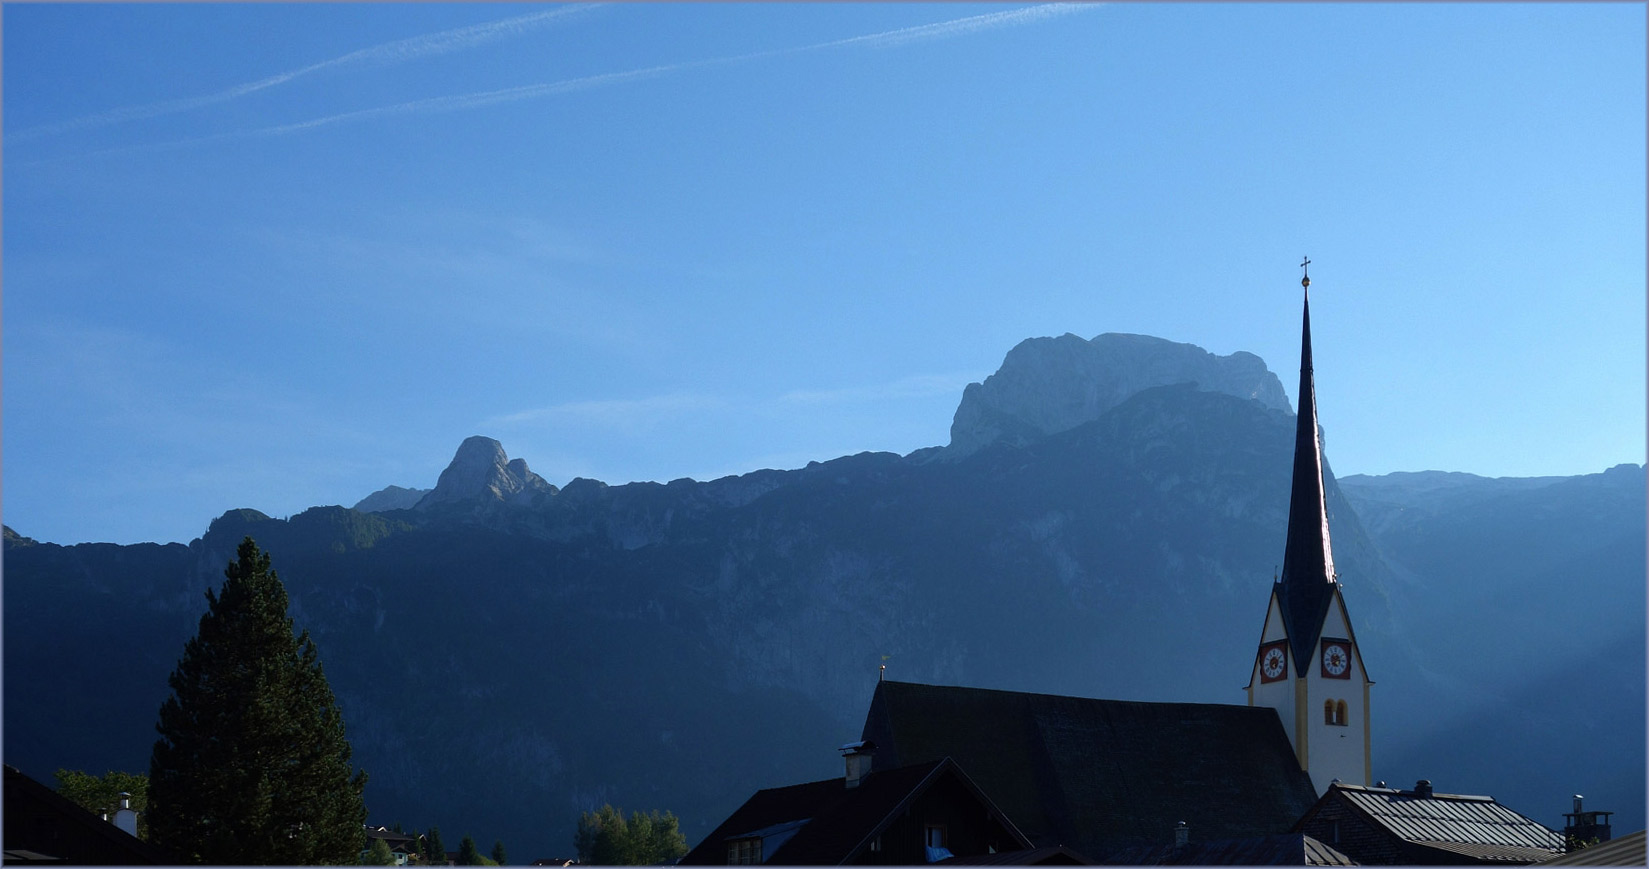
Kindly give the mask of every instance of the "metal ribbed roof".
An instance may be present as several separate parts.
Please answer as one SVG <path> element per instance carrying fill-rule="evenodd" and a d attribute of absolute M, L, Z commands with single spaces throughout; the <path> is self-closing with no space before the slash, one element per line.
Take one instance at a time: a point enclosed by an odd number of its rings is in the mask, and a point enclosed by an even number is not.
<path fill-rule="evenodd" d="M 1452 845 L 1539 849 L 1548 852 L 1561 850 L 1563 843 L 1561 834 L 1502 805 L 1488 797 L 1439 794 L 1421 796 L 1411 792 L 1341 786 L 1344 796 L 1360 809 L 1400 838 L 1420 844 L 1432 845 L 1460 853 L 1467 853 Z M 1474 856 L 1485 856 L 1478 847 L 1469 847 Z"/>

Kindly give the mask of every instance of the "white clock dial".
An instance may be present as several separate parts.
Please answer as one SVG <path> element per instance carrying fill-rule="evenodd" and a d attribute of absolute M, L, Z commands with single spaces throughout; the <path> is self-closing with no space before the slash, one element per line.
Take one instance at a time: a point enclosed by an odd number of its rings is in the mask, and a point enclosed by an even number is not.
<path fill-rule="evenodd" d="M 1273 647 L 1265 652 L 1262 663 L 1262 671 L 1267 678 L 1274 678 L 1282 674 L 1284 667 L 1284 654 L 1282 649 Z"/>
<path fill-rule="evenodd" d="M 1325 669 L 1331 674 L 1337 676 L 1345 673 L 1349 663 L 1349 657 L 1344 647 L 1337 645 L 1330 645 L 1325 648 L 1323 661 Z"/>

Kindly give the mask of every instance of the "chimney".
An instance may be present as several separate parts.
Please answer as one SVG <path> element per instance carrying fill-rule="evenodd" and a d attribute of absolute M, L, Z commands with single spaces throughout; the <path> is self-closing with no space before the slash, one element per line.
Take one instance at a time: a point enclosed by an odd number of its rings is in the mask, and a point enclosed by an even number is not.
<path fill-rule="evenodd" d="M 122 791 L 119 795 L 119 809 L 113 813 L 112 823 L 120 829 L 132 836 L 137 836 L 137 814 L 131 807 L 131 793 Z"/>
<path fill-rule="evenodd" d="M 1570 850 L 1597 842 L 1599 843 L 1611 840 L 1612 832 L 1610 817 L 1614 812 L 1583 810 L 1583 795 L 1575 794 L 1573 798 L 1573 812 L 1565 815 L 1567 822 L 1564 832 L 1566 850 Z"/>
<path fill-rule="evenodd" d="M 1433 796 L 1433 789 L 1431 780 L 1422 779 L 1417 781 L 1414 792 L 1417 797 L 1429 798 Z"/>
<path fill-rule="evenodd" d="M 1184 848 L 1188 844 L 1189 828 L 1187 822 L 1180 820 L 1175 827 L 1175 839 L 1174 846 L 1176 850 Z"/>
<path fill-rule="evenodd" d="M 870 741 L 860 741 L 839 746 L 845 762 L 845 786 L 849 789 L 856 788 L 871 773 L 875 744 Z"/>

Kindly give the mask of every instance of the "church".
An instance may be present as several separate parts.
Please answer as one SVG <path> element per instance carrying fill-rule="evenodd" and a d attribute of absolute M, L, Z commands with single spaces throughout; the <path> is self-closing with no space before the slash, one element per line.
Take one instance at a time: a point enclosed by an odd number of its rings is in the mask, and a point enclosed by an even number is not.
<path fill-rule="evenodd" d="M 883 682 L 874 694 L 860 739 L 875 746 L 874 771 L 952 756 L 1036 844 L 1063 844 L 1098 860 L 1121 849 L 1169 843 L 1186 836 L 1205 841 L 1287 835 L 1332 783 L 1372 785 L 1368 675 L 1334 568 L 1325 499 L 1310 334 L 1309 277 L 1305 277 L 1298 414 L 1287 534 L 1280 578 L 1274 581 L 1250 670 L 1246 705 L 1136 702 Z"/>
<path fill-rule="evenodd" d="M 924 831 L 928 862 L 999 864 L 1085 860 L 1139 864 L 1187 863 L 1353 865 L 1359 862 L 1533 862 L 1562 848 L 1556 833 L 1485 798 L 1433 793 L 1425 780 L 1409 792 L 1371 782 L 1370 680 L 1334 566 L 1326 506 L 1313 370 L 1307 274 L 1304 288 L 1299 401 L 1284 559 L 1272 587 L 1251 664 L 1245 704 L 1135 702 L 887 681 L 878 682 L 858 741 L 844 746 L 846 778 L 760 791 L 702 842 L 683 863 L 895 863 L 881 846 L 902 825 Z M 883 790 L 941 767 L 960 783 L 947 803 L 908 789 L 877 798 L 869 782 Z M 831 830 L 803 852 L 789 838 L 808 826 Z M 953 820 L 969 812 L 989 834 L 965 836 Z M 803 809 L 795 795 L 804 792 L 822 809 Z"/>

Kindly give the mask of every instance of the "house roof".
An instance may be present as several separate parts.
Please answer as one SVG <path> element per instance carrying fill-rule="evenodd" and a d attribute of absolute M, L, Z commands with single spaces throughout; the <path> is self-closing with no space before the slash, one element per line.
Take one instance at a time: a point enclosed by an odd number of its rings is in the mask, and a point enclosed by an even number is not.
<path fill-rule="evenodd" d="M 779 865 L 832 865 L 845 862 L 867 846 L 913 800 L 944 776 L 955 775 L 994 813 L 1005 828 L 1028 848 L 1030 843 L 952 760 L 947 758 L 874 773 L 863 778 L 857 787 L 847 788 L 844 777 L 758 791 L 681 860 L 682 864 L 708 865 L 726 863 L 726 846 L 730 840 L 759 837 L 764 839 L 763 863 Z"/>
<path fill-rule="evenodd" d="M 956 866 L 1018 866 L 1041 865 L 1095 865 L 1093 861 L 1064 846 L 1051 846 L 1032 849 L 1004 851 L 991 854 L 973 855 L 965 857 L 951 857 L 940 861 L 935 865 Z"/>
<path fill-rule="evenodd" d="M 141 840 L 88 811 L 12 766 L 6 765 L 4 769 L 4 825 L 8 856 L 5 862 L 20 861 L 55 860 L 73 863 L 118 863 L 130 865 L 171 865 L 180 862 L 170 851 Z"/>
<path fill-rule="evenodd" d="M 1324 623 L 1336 581 L 1327 517 L 1313 371 L 1309 311 L 1309 299 L 1307 295 L 1303 315 L 1299 402 L 1289 515 L 1281 576 L 1277 585 L 1283 621 L 1290 639 L 1296 672 L 1305 672 Z"/>
<path fill-rule="evenodd" d="M 1287 833 L 1270 836 L 1188 843 L 1180 848 L 1170 844 L 1134 847 L 1112 852 L 1105 857 L 1105 863 L 1116 865 L 1259 865 L 1282 866 L 1355 866 L 1357 862 L 1336 849 L 1310 836 L 1299 833 Z"/>
<path fill-rule="evenodd" d="M 1572 852 L 1562 854 L 1547 860 L 1542 861 L 1542 865 L 1609 866 L 1643 866 L 1646 861 L 1646 833 L 1640 830 L 1615 839 Z"/>
<path fill-rule="evenodd" d="M 1332 799 L 1344 800 L 1362 815 L 1411 845 L 1488 862 L 1535 862 L 1560 851 L 1564 845 L 1561 834 L 1501 804 L 1492 797 L 1411 791 L 1335 783 L 1331 784 L 1319 804 Z"/>
<path fill-rule="evenodd" d="M 1231 705 L 1119 701 L 885 681 L 877 685 L 862 737 L 877 744 L 876 769 L 953 757 L 1037 846 L 1066 845 L 1090 856 L 1128 845 L 1172 843 L 1175 823 L 1183 820 L 1211 840 L 1286 833 L 1317 798 L 1308 776 L 1302 771 L 1274 709 Z"/>

